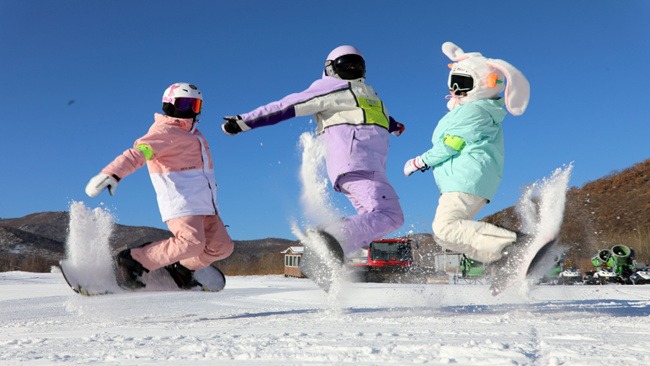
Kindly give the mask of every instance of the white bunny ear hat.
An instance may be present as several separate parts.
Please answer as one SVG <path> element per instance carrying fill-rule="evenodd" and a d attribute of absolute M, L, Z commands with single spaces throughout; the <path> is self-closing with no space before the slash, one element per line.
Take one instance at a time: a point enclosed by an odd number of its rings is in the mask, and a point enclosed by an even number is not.
<path fill-rule="evenodd" d="M 469 75 L 474 79 L 475 87 L 464 96 L 451 99 L 448 104 L 450 110 L 459 104 L 463 104 L 478 100 L 492 98 L 498 98 L 499 93 L 505 90 L 505 103 L 509 112 L 516 116 L 523 114 L 528 104 L 530 96 L 530 87 L 529 83 L 523 74 L 513 66 L 503 60 L 486 58 L 477 52 L 467 53 L 451 42 L 445 42 L 442 46 L 443 53 L 455 62 L 449 65 L 451 69 L 449 76 L 450 80 L 452 74 L 462 74 Z M 504 79 L 508 80 L 504 87 Z"/>

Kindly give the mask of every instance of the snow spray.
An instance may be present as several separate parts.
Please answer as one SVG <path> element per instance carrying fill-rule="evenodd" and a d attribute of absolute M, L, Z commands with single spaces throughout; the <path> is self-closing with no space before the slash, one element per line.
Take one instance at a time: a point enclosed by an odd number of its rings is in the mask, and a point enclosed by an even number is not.
<path fill-rule="evenodd" d="M 329 185 L 329 180 L 326 173 L 325 158 L 327 151 L 327 146 L 318 140 L 313 132 L 305 132 L 300 136 L 299 145 L 302 151 L 302 164 L 300 170 L 300 180 L 302 185 L 301 204 L 304 219 L 303 223 L 305 227 L 321 227 L 338 219 L 335 209 L 331 201 Z M 335 278 L 327 295 L 331 305 L 341 289 L 341 278 Z M 324 259 L 328 256 L 324 252 L 328 250 L 325 245 L 314 244 L 309 248 Z M 303 241 L 307 239 L 297 223 L 292 222 L 292 231 L 299 240 Z"/>
<path fill-rule="evenodd" d="M 563 220 L 566 200 L 566 193 L 573 166 L 570 164 L 562 168 L 556 169 L 549 178 L 545 178 L 530 185 L 526 188 L 515 207 L 516 211 L 520 217 L 522 225 L 521 231 L 534 236 L 530 245 L 530 258 L 525 258 L 528 264 L 539 248 L 552 239 L 558 237 Z M 525 286 L 521 288 L 527 293 L 531 288 Z M 518 273 L 519 278 L 525 278 L 525 273 Z M 528 266 L 524 266 L 521 270 L 523 271 Z"/>
<path fill-rule="evenodd" d="M 545 178 L 530 185 L 526 188 L 515 208 L 521 219 L 522 223 L 522 231 L 544 239 L 549 239 L 555 236 L 559 231 L 563 220 L 566 198 L 566 192 L 573 167 L 570 163 L 569 165 L 563 168 L 559 168 L 554 171 L 550 178 Z"/>
<path fill-rule="evenodd" d="M 303 225 L 306 227 L 315 227 L 335 220 L 336 216 L 332 207 L 329 192 L 329 185 L 325 167 L 326 145 L 320 142 L 312 132 L 305 132 L 300 136 L 299 145 L 302 151 L 302 164 L 300 170 L 300 180 L 302 185 L 301 202 L 303 217 Z M 298 239 L 303 240 L 304 236 L 303 232 L 297 223 L 293 221 L 292 226 L 292 231 Z"/>
<path fill-rule="evenodd" d="M 305 220 L 306 226 L 318 226 L 336 220 L 337 217 L 330 199 L 329 181 L 327 176 L 325 167 L 326 145 L 318 140 L 316 136 L 310 132 L 305 132 L 300 137 L 299 144 L 302 150 L 302 164 L 300 170 L 300 178 L 302 185 L 301 203 Z"/>
<path fill-rule="evenodd" d="M 120 291 L 114 277 L 112 266 L 113 261 L 109 241 L 113 230 L 114 216 L 105 209 L 99 208 L 92 209 L 85 207 L 84 202 L 72 202 L 70 209 L 70 217 L 68 237 L 66 241 L 66 258 L 62 261 L 66 268 L 66 273 L 75 278 L 83 278 L 88 285 L 84 286 L 89 292 L 111 290 Z"/>

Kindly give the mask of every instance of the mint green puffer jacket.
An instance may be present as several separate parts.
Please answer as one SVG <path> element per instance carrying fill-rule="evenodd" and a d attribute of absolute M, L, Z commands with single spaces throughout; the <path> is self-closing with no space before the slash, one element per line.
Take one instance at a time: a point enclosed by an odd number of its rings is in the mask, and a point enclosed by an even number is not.
<path fill-rule="evenodd" d="M 504 155 L 504 141 L 501 123 L 506 115 L 503 98 L 497 99 L 484 99 L 457 106 L 440 120 L 432 135 L 433 147 L 421 156 L 424 162 L 429 166 L 434 168 L 434 176 L 441 194 L 447 192 L 462 192 L 476 195 L 485 198 L 489 201 L 493 198 L 503 177 Z"/>

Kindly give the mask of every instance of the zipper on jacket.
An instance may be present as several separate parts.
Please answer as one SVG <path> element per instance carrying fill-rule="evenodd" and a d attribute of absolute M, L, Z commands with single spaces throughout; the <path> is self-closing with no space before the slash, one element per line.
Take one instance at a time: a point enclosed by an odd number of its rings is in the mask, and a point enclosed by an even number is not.
<path fill-rule="evenodd" d="M 356 94 L 354 90 L 353 85 L 350 81 L 349 83 L 350 87 L 350 91 L 357 108 L 359 108 L 362 112 L 363 120 L 361 125 L 366 125 L 367 123 L 367 117 L 366 112 L 361 106 L 359 102 L 359 100 L 360 96 Z M 360 83 L 364 86 L 367 95 L 367 89 L 365 85 L 365 83 Z"/>
<path fill-rule="evenodd" d="M 204 158 L 204 151 L 207 156 L 207 151 L 202 140 L 200 136 L 195 135 L 193 130 L 192 134 L 199 140 L 201 148 L 202 171 L 205 178 L 206 178 L 207 182 L 211 195 L 211 201 L 214 211 L 214 215 L 218 214 L 218 210 L 216 206 L 216 194 L 212 186 L 208 175 L 206 172 L 206 162 Z"/>

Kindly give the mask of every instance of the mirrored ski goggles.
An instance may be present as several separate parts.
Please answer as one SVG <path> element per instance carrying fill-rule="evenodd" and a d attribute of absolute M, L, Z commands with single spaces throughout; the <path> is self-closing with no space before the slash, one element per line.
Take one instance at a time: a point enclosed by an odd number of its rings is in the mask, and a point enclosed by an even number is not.
<path fill-rule="evenodd" d="M 465 92 L 472 90 L 474 87 L 474 79 L 468 75 L 452 74 L 450 78 L 449 85 L 450 90 L 455 90 Z"/>
<path fill-rule="evenodd" d="M 365 61 L 362 56 L 353 54 L 349 54 L 351 55 L 346 55 L 339 57 L 335 60 L 334 59 L 333 65 L 336 70 L 348 70 L 352 68 L 359 70 L 365 70 Z"/>
<path fill-rule="evenodd" d="M 173 103 L 176 108 L 180 111 L 187 111 L 191 109 L 196 113 L 200 113 L 202 106 L 202 100 L 194 98 L 176 98 Z"/>

